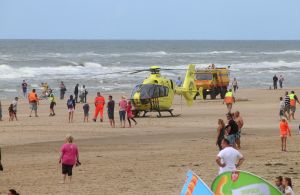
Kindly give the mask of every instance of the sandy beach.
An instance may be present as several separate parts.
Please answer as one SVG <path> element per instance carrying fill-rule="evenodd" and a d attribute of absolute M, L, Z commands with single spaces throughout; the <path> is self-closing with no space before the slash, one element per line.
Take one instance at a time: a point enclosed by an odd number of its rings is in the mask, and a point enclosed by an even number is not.
<path fill-rule="evenodd" d="M 39 107 L 39 118 L 29 118 L 29 109 L 27 101 L 20 99 L 18 107 L 19 122 L 8 122 L 7 110 L 9 101 L 2 101 L 2 107 L 4 114 L 4 121 L 0 122 L 0 145 L 2 149 L 2 163 L 4 167 L 4 172 L 0 172 L 0 194 L 6 194 L 9 188 L 15 188 L 23 195 L 53 194 L 57 195 L 62 194 L 86 195 L 90 194 L 113 195 L 169 194 L 174 195 L 179 194 L 185 180 L 185 174 L 187 170 L 191 169 L 201 177 L 209 186 L 219 171 L 215 161 L 218 149 L 215 143 L 216 138 L 217 118 L 225 119 L 226 108 L 220 100 L 196 100 L 192 107 L 187 107 L 178 95 L 174 102 L 174 112 L 181 116 L 173 118 L 156 118 L 156 114 L 152 113 L 149 117 L 137 119 L 138 125 L 131 128 L 120 128 L 110 129 L 106 114 L 104 123 L 94 123 L 91 119 L 95 108 L 91 106 L 90 123 L 83 123 L 83 114 L 82 105 L 77 105 L 74 123 L 68 124 L 67 119 L 66 102 L 57 101 L 56 117 L 49 117 L 49 104 L 46 100 L 42 101 Z M 280 175 L 291 177 L 294 185 L 294 190 L 296 194 L 300 191 L 300 166 L 299 147 L 300 137 L 298 130 L 300 115 L 296 110 L 296 120 L 291 122 L 292 136 L 288 138 L 287 152 L 282 152 L 280 146 L 278 109 L 279 105 L 279 97 L 284 95 L 284 90 L 244 89 L 237 92 L 237 98 L 248 101 L 239 101 L 234 105 L 233 110 L 239 110 L 246 123 L 242 133 L 242 147 L 241 152 L 246 160 L 241 169 L 258 175 L 273 183 L 275 177 Z M 82 165 L 74 169 L 74 175 L 72 184 L 59 184 L 62 178 L 60 165 L 58 164 L 59 152 L 65 136 L 68 132 L 73 135 L 78 146 Z M 115 110 L 116 123 L 119 127 L 117 110 Z M 119 100 L 120 94 L 114 94 L 114 99 Z M 294 89 L 296 94 L 300 94 L 300 89 Z M 94 98 L 89 94 L 89 103 Z"/>

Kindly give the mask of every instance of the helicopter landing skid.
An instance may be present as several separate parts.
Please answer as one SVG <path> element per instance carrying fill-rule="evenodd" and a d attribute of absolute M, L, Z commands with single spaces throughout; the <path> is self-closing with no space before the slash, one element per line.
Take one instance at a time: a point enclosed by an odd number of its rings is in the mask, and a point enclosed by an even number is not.
<path fill-rule="evenodd" d="M 181 115 L 179 114 L 174 115 L 173 113 L 173 109 L 168 109 L 166 110 L 155 110 L 147 111 L 143 111 L 143 115 L 140 116 L 143 117 L 148 117 L 145 115 L 149 112 L 156 112 L 158 113 L 157 117 L 159 118 L 166 117 L 177 117 Z M 169 112 L 170 114 L 170 116 L 164 116 L 163 117 L 162 112 Z M 136 115 L 139 116 L 141 115 Z"/>

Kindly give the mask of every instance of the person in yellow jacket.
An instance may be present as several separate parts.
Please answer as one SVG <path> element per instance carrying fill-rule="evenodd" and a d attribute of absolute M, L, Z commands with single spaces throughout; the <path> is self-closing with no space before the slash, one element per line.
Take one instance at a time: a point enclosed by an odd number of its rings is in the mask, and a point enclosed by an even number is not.
<path fill-rule="evenodd" d="M 295 120 L 294 113 L 295 115 L 296 108 L 296 104 L 298 101 L 298 105 L 300 103 L 297 97 L 298 96 L 296 96 L 294 91 L 291 91 L 290 95 L 289 93 L 290 103 L 290 112 L 291 110 L 289 118 L 291 118 Z"/>
<path fill-rule="evenodd" d="M 34 90 L 33 88 L 32 93 L 31 91 L 28 95 L 28 99 L 30 106 L 30 111 L 31 109 L 29 117 L 31 117 L 32 111 L 36 112 L 35 113 L 35 117 L 38 117 L 37 112 L 37 106 L 39 102 L 38 96 L 37 96 L 35 88 Z"/>
<path fill-rule="evenodd" d="M 54 106 L 56 105 L 55 97 L 52 90 L 50 88 L 49 92 L 50 92 L 49 96 L 50 106 L 50 112 L 49 116 L 55 116 Z"/>
<path fill-rule="evenodd" d="M 230 90 L 225 94 L 225 98 L 224 99 L 223 104 L 225 103 L 228 110 L 228 113 L 231 113 L 233 103 L 235 103 L 235 97 L 233 95 L 232 89 L 228 89 Z"/>

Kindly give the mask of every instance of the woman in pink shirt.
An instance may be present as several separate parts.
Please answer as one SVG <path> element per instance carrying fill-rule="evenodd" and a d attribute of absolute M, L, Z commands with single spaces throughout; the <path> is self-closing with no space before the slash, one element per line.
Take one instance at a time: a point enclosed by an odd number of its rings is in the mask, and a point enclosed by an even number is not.
<path fill-rule="evenodd" d="M 65 140 L 65 144 L 62 145 L 61 150 L 61 155 L 59 161 L 60 165 L 61 163 L 62 165 L 63 183 L 65 183 L 66 177 L 68 175 L 71 183 L 72 176 L 72 172 L 73 166 L 77 164 L 80 165 L 79 158 L 79 154 L 78 149 L 76 144 L 73 144 L 73 138 L 71 135 L 67 135 Z"/>
<path fill-rule="evenodd" d="M 127 102 L 125 97 L 123 95 L 121 99 L 119 102 L 119 112 L 121 127 L 124 128 L 125 128 L 125 118 L 126 114 Z"/>

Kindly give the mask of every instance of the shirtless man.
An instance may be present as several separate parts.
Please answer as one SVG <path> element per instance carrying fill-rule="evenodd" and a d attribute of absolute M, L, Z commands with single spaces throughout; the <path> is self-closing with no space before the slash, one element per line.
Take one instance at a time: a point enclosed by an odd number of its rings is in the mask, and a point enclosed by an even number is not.
<path fill-rule="evenodd" d="M 237 110 L 234 114 L 234 119 L 238 126 L 239 131 L 238 132 L 236 136 L 236 139 L 237 149 L 240 149 L 241 147 L 241 143 L 240 139 L 241 135 L 241 131 L 244 124 L 244 122 L 241 116 L 240 117 L 240 112 L 238 111 Z"/>

